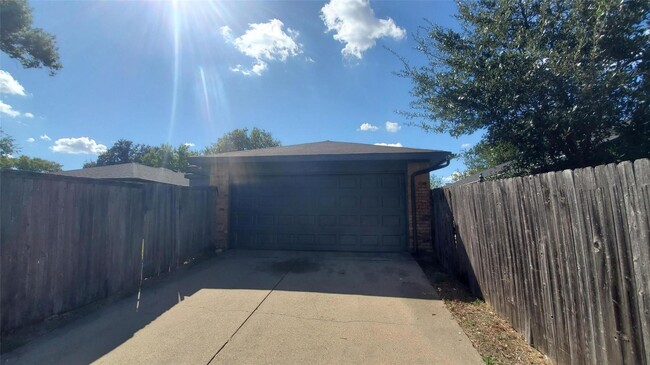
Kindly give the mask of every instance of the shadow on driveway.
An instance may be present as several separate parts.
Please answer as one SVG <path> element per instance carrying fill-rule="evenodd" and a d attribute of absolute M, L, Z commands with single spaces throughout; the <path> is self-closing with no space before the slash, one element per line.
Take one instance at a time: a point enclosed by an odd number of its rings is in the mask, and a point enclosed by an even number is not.
<path fill-rule="evenodd" d="M 322 362 L 376 361 L 470 363 L 480 359 L 440 301 L 416 262 L 407 254 L 361 254 L 230 250 L 183 271 L 173 273 L 143 289 L 138 310 L 136 311 L 137 296 L 133 295 L 98 309 L 1 357 L 3 363 L 50 363 L 83 364 L 97 361 L 101 363 L 151 363 L 288 362 L 307 362 L 315 356 Z"/>

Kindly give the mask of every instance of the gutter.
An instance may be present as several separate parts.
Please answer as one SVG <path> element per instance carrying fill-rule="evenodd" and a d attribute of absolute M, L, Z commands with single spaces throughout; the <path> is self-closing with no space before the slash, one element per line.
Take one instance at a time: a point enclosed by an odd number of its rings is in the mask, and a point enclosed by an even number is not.
<path fill-rule="evenodd" d="M 439 163 L 435 166 L 419 170 L 414 172 L 410 175 L 411 195 L 411 210 L 413 239 L 414 247 L 414 251 L 413 253 L 417 255 L 418 251 L 418 242 L 417 225 L 416 194 L 415 177 L 439 169 L 446 167 L 450 164 L 451 157 L 447 156 L 445 161 Z"/>

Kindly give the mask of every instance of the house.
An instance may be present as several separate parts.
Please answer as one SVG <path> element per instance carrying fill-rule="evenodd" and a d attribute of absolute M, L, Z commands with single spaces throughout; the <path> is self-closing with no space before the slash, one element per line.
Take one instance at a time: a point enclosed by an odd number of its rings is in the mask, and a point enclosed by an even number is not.
<path fill-rule="evenodd" d="M 414 252 L 431 249 L 429 172 L 447 165 L 451 156 L 449 152 L 432 150 L 325 141 L 320 142 L 253 150 L 232 152 L 190 158 L 190 163 L 195 165 L 188 176 L 191 186 L 206 185 L 217 187 L 219 194 L 217 205 L 217 246 L 224 248 L 317 250 L 373 252 Z"/>
<path fill-rule="evenodd" d="M 189 186 L 189 180 L 185 177 L 183 173 L 179 173 L 165 168 L 156 168 L 136 163 L 121 164 L 80 169 L 58 172 L 56 174 L 68 176 L 90 178 L 137 182 L 154 182 L 161 183 L 184 186 Z"/>

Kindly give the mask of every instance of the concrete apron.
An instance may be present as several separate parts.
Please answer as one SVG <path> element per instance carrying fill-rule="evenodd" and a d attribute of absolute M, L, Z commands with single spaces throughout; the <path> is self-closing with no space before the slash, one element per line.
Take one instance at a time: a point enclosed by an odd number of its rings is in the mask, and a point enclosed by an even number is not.
<path fill-rule="evenodd" d="M 135 297 L 127 298 L 61 328 L 3 357 L 3 363 L 90 363 L 108 364 L 143 363 L 171 364 L 270 363 L 275 364 L 298 363 L 400 363 L 481 364 L 482 360 L 431 286 L 415 261 L 407 255 L 374 255 L 326 253 L 239 251 L 229 251 L 217 258 L 184 272 L 170 275 L 170 279 L 144 291 L 139 311 L 135 313 Z"/>

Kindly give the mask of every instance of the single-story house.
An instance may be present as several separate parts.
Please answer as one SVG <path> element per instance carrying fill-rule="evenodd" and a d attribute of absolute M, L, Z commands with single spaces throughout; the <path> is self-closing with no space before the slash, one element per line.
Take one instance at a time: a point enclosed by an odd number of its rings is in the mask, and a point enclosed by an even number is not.
<path fill-rule="evenodd" d="M 137 182 L 152 182 L 161 183 L 184 186 L 189 186 L 189 180 L 185 177 L 183 173 L 176 172 L 165 168 L 156 168 L 136 163 L 126 163 L 116 165 L 102 166 L 73 170 L 58 172 L 56 174 L 68 176 L 122 181 Z"/>
<path fill-rule="evenodd" d="M 191 186 L 207 185 L 217 187 L 219 196 L 217 204 L 217 245 L 222 248 L 315 250 L 374 252 L 412 252 L 431 249 L 430 199 L 429 172 L 448 165 L 451 153 L 442 151 L 326 141 L 254 150 L 232 152 L 189 158 L 193 167 L 187 176 Z"/>

